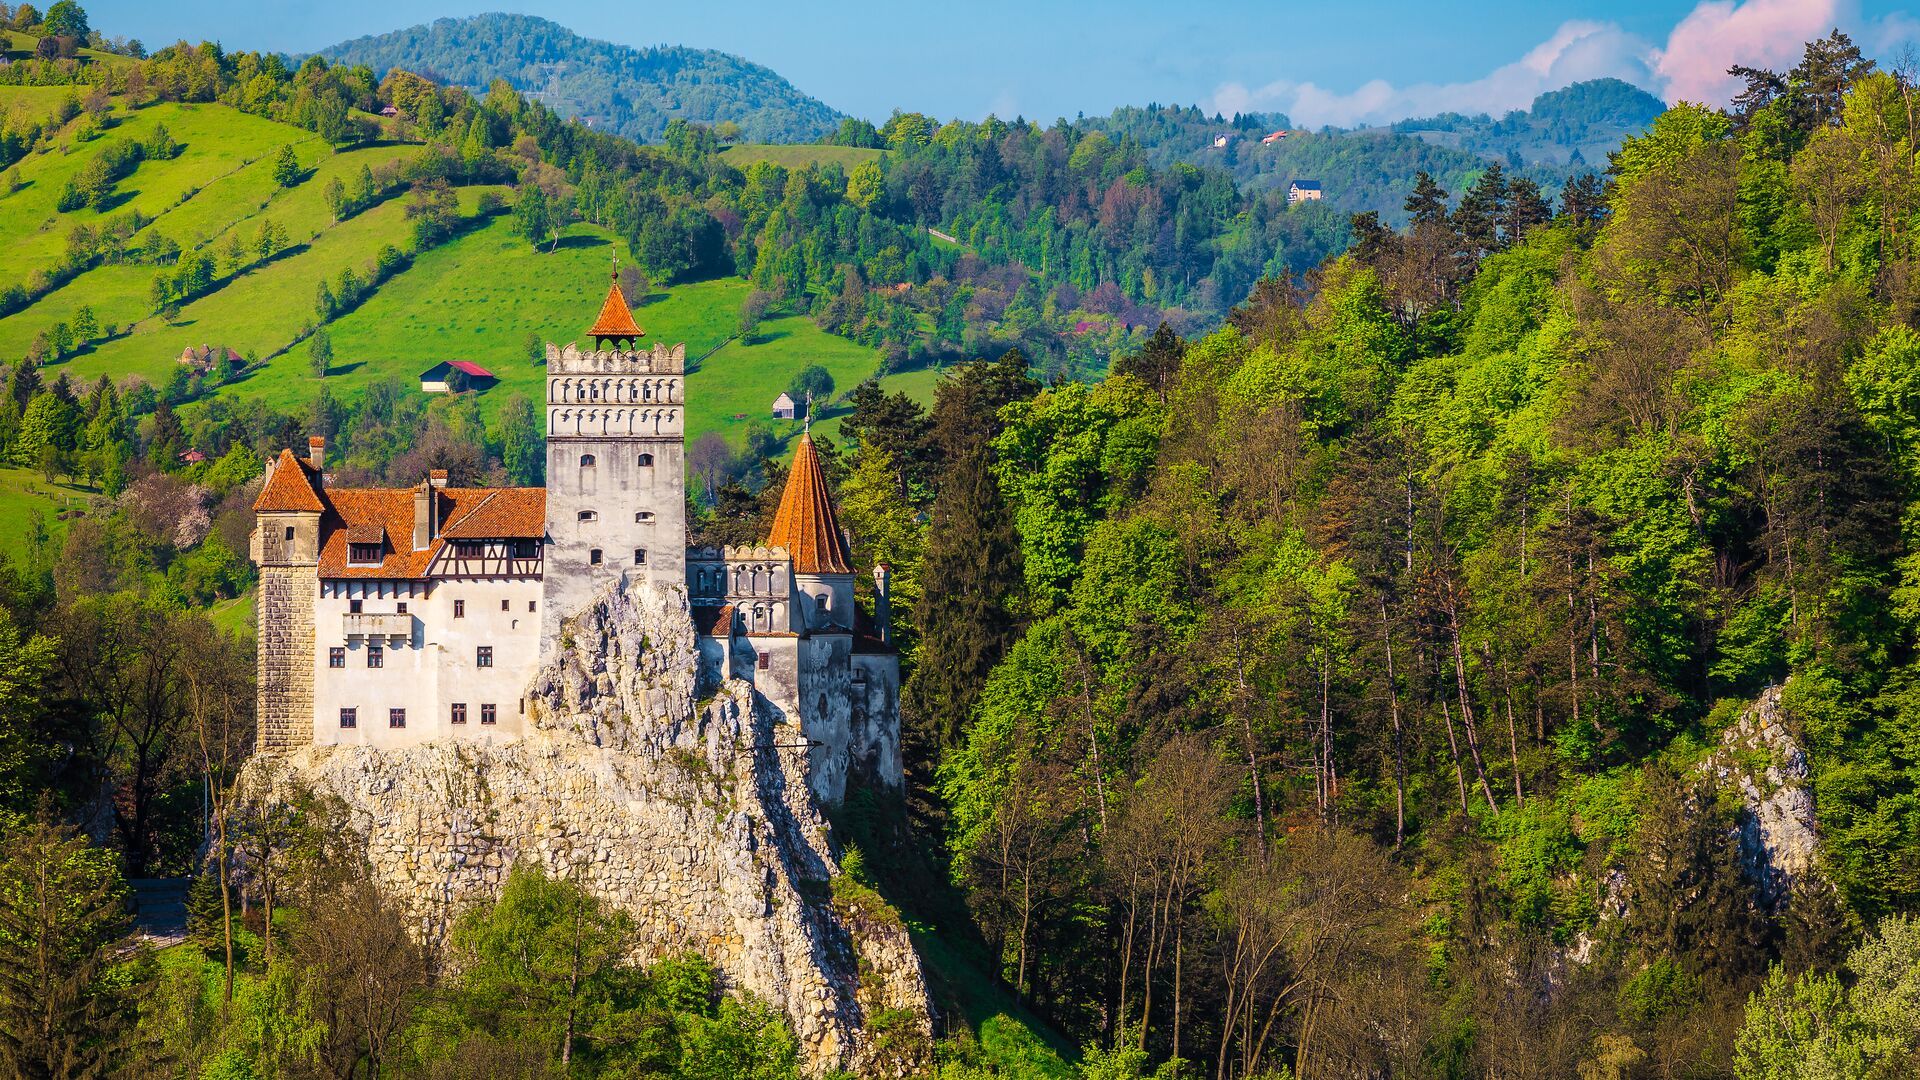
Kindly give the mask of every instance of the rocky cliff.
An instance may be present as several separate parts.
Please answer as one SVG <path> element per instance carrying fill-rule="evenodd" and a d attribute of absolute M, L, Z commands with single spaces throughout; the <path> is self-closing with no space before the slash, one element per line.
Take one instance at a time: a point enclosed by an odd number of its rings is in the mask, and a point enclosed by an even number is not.
<path fill-rule="evenodd" d="M 1815 801 L 1808 784 L 1810 770 L 1806 753 L 1794 735 L 1782 702 L 1782 687 L 1765 689 L 1742 713 L 1740 719 L 1723 733 L 1720 744 L 1700 767 L 1725 790 L 1738 793 L 1743 807 L 1739 816 L 1741 864 L 1762 905 L 1774 913 L 1782 909 L 1796 880 L 1817 873 L 1819 846 Z"/>
<path fill-rule="evenodd" d="M 682 596 L 642 584 L 603 594 L 570 623 L 558 652 L 536 675 L 530 693 L 528 737 L 511 742 L 454 741 L 393 750 L 314 746 L 250 765 L 249 783 L 273 785 L 290 774 L 343 799 L 366 843 L 376 880 L 412 910 L 426 938 L 438 940 L 465 906 L 497 892 L 510 868 L 522 862 L 580 879 L 591 891 L 630 912 L 643 931 L 643 961 L 691 948 L 710 959 L 731 984 L 786 1008 L 814 1071 L 895 1067 L 876 1058 L 875 1019 L 930 1030 L 929 1006 L 920 964 L 898 919 L 871 904 L 835 903 L 838 866 L 806 781 L 808 743 L 797 728 L 773 723 L 745 683 L 728 682 L 710 700 L 695 701 L 695 638 Z"/>

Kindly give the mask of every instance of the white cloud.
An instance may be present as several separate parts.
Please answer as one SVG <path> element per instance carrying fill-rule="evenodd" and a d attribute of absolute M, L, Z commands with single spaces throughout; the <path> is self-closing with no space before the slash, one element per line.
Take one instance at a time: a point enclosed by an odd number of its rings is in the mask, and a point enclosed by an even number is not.
<path fill-rule="evenodd" d="M 1666 100 L 1725 105 L 1742 84 L 1726 72 L 1734 63 L 1782 71 L 1798 62 L 1806 42 L 1825 35 L 1830 29 L 1856 21 L 1839 0 L 1750 0 L 1737 4 L 1730 0 L 1705 0 L 1676 25 L 1663 49 L 1658 50 L 1652 62 Z"/>
<path fill-rule="evenodd" d="M 1583 20 L 1567 22 L 1518 60 L 1470 82 L 1445 84 L 1423 83 L 1399 88 L 1377 78 L 1350 92 L 1338 92 L 1312 84 L 1280 80 L 1252 89 L 1237 83 L 1224 84 L 1215 92 L 1213 108 L 1221 112 L 1276 110 L 1286 112 L 1294 123 L 1309 127 L 1383 123 L 1413 115 L 1428 115 L 1448 111 L 1501 115 L 1510 110 L 1527 107 L 1538 94 L 1583 80 L 1612 76 L 1645 85 L 1650 79 L 1648 43 L 1613 24 Z"/>
<path fill-rule="evenodd" d="M 1423 83 L 1399 87 L 1378 78 L 1345 92 L 1283 79 L 1252 88 L 1234 81 L 1218 87 L 1210 107 L 1222 113 L 1268 110 L 1286 112 L 1294 123 L 1307 127 L 1368 125 L 1449 111 L 1498 115 L 1528 106 L 1536 95 L 1579 81 L 1611 76 L 1647 88 L 1670 102 L 1686 100 L 1724 106 L 1741 85 L 1725 73 L 1734 63 L 1785 71 L 1799 61 L 1804 44 L 1837 27 L 1850 30 L 1867 52 L 1889 58 L 1905 43 L 1920 43 L 1920 20 L 1898 12 L 1870 22 L 1860 18 L 1855 0 L 1703 0 L 1672 29 L 1665 42 L 1657 46 L 1611 22 L 1570 20 L 1525 55 L 1477 80 L 1455 83 Z"/>

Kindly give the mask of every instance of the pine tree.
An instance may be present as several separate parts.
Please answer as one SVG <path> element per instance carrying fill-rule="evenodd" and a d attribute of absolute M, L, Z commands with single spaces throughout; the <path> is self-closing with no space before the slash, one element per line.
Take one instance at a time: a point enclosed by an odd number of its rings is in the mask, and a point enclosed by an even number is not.
<path fill-rule="evenodd" d="M 292 188 L 299 180 L 301 171 L 291 143 L 281 146 L 272 168 L 274 181 L 279 188 Z"/>
<path fill-rule="evenodd" d="M 1429 173 L 1421 171 L 1416 174 L 1415 185 L 1404 206 L 1405 210 L 1410 214 L 1413 225 L 1443 222 L 1447 218 L 1449 193 L 1440 187 Z"/>
<path fill-rule="evenodd" d="M 7 838 L 0 850 L 0 1074 L 24 1077 L 97 1077 L 109 1074 L 118 1034 L 126 1027 L 129 1012 L 114 970 L 115 945 L 125 928 L 124 886 L 111 853 L 88 844 L 77 832 L 44 818 L 27 823 L 12 823 L 0 833 Z"/>

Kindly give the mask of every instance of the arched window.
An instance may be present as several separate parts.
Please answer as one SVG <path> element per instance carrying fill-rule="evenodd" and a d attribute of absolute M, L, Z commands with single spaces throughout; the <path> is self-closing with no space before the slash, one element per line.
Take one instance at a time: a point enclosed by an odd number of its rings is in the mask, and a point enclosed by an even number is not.
<path fill-rule="evenodd" d="M 580 467 L 592 467 L 596 465 L 596 460 L 594 454 L 582 454 L 579 461 Z"/>
<path fill-rule="evenodd" d="M 635 519 L 636 523 L 651 523 L 654 519 L 654 514 L 650 511 L 638 511 L 635 515 Z"/>
<path fill-rule="evenodd" d="M 597 512 L 592 510 L 583 510 L 578 512 L 577 519 L 580 522 L 590 522 L 597 521 Z"/>
<path fill-rule="evenodd" d="M 638 465 L 641 467 L 650 467 L 654 465 L 654 456 L 649 453 L 643 453 L 638 456 Z"/>

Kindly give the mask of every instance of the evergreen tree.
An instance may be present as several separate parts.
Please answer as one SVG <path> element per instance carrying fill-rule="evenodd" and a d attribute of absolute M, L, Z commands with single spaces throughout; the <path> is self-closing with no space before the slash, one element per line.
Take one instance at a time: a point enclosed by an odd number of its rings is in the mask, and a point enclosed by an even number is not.
<path fill-rule="evenodd" d="M 291 144 L 285 144 L 278 151 L 272 167 L 272 173 L 275 184 L 281 188 L 289 188 L 298 183 L 301 176 L 301 169 Z"/>
<path fill-rule="evenodd" d="M 1409 214 L 1413 225 L 1444 223 L 1448 215 L 1448 192 L 1441 188 L 1432 176 L 1426 171 L 1416 173 L 1414 189 L 1405 202 L 1404 208 Z"/>
<path fill-rule="evenodd" d="M 124 887 L 112 853 L 89 845 L 77 832 L 43 817 L 28 822 L 15 818 L 0 829 L 0 958 L 0 1071 L 10 1076 L 38 1078 L 109 1076 L 120 1036 L 129 1019 L 124 980 L 115 970 L 117 945 L 125 929 Z"/>

